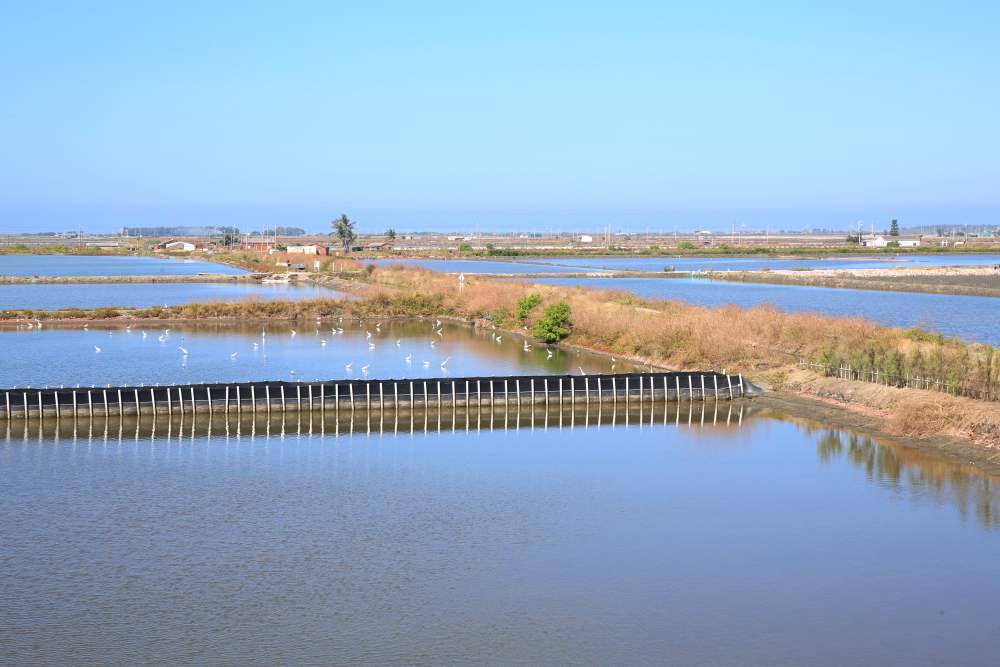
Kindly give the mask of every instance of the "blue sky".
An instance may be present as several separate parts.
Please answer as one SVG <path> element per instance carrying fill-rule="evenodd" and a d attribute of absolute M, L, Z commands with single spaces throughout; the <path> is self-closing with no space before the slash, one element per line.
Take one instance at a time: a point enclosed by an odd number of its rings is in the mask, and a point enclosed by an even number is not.
<path fill-rule="evenodd" d="M 0 34 L 0 232 L 170 224 L 295 225 L 318 231 L 342 211 L 359 220 L 363 230 L 582 229 L 610 225 L 626 229 L 728 228 L 732 223 L 771 228 L 850 227 L 854 221 L 898 217 L 905 223 L 1000 223 L 1000 12 L 996 3 L 682 3 L 497 3 L 475 8 L 472 3 L 115 3 L 8 3 Z"/>

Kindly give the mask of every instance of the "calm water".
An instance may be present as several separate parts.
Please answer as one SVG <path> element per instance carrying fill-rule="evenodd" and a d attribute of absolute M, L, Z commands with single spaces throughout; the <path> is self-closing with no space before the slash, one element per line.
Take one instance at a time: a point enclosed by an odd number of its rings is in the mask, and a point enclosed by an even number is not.
<path fill-rule="evenodd" d="M 1000 330 L 997 326 L 1000 298 L 893 292 L 715 281 L 700 279 L 623 279 L 587 278 L 545 279 L 537 282 L 631 291 L 646 298 L 676 299 L 708 306 L 732 304 L 746 308 L 767 303 L 789 312 L 816 312 L 837 316 L 859 316 L 885 325 L 908 327 L 914 326 L 967 340 L 996 344 L 1000 344 Z"/>
<path fill-rule="evenodd" d="M 140 256 L 84 256 L 62 255 L 0 255 L 0 275 L 29 276 L 109 276 L 132 275 L 191 275 L 199 273 L 234 274 L 243 274 L 243 270 L 222 264 L 185 259 Z"/>
<path fill-rule="evenodd" d="M 0 285 L 0 309 L 36 309 L 53 310 L 72 307 L 89 308 L 106 306 L 135 307 L 182 304 L 195 302 L 228 301 L 251 299 L 275 300 L 284 299 L 344 298 L 345 294 L 316 285 L 263 284 L 253 283 L 178 283 L 138 284 L 30 284 Z"/>
<path fill-rule="evenodd" d="M 6 360 L 0 367 L 0 387 L 17 386 L 181 383 L 275 379 L 314 379 L 359 378 L 427 377 L 549 373 L 611 372 L 611 363 L 606 357 L 557 349 L 549 359 L 546 349 L 538 345 L 525 352 L 522 339 L 506 336 L 497 344 L 488 332 L 461 326 L 444 325 L 441 336 L 436 335 L 431 322 L 388 323 L 377 329 L 375 321 L 271 324 L 264 331 L 260 325 L 241 327 L 203 325 L 166 328 L 153 322 L 127 330 L 119 325 L 61 328 L 48 325 L 41 329 L 0 330 L 0 343 Z M 634 367 L 619 361 L 614 369 L 623 373 Z M 334 325 L 344 329 L 344 334 L 332 334 Z"/>
<path fill-rule="evenodd" d="M 841 269 L 884 268 L 896 266 L 976 266 L 1000 264 L 1000 255 L 908 255 L 904 256 L 881 256 L 781 259 L 762 257 L 542 257 L 523 258 L 515 261 L 485 260 L 376 260 L 375 264 L 411 264 L 445 272 L 486 273 L 512 273 L 571 272 L 598 270 L 629 270 L 660 271 L 669 266 L 685 271 L 709 270 L 806 269 Z"/>
<path fill-rule="evenodd" d="M 0 663 L 14 665 L 273 665 L 278 664 L 481 665 L 982 665 L 994 663 L 1000 647 L 996 566 L 1000 552 L 997 481 L 976 471 L 832 429 L 817 429 L 774 413 L 747 415 L 725 427 L 711 419 L 637 425 L 502 427 L 388 434 L 359 428 L 336 435 L 313 429 L 239 427 L 185 430 L 178 423 L 152 437 L 133 423 L 54 428 L 0 431 L 0 590 Z"/>

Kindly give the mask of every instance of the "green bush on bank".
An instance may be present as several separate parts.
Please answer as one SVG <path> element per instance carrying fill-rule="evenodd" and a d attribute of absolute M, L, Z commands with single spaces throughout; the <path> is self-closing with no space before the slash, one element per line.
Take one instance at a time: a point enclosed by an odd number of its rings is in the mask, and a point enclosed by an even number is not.
<path fill-rule="evenodd" d="M 535 338 L 547 343 L 557 342 L 567 337 L 572 331 L 570 323 L 570 308 L 567 303 L 560 301 L 546 307 L 541 318 L 533 326 L 532 333 Z"/>

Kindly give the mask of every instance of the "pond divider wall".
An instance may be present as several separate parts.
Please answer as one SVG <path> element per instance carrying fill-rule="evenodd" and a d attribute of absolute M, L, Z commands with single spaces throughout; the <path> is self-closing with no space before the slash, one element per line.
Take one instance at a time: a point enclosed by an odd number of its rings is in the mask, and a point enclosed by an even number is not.
<path fill-rule="evenodd" d="M 507 407 L 529 405 L 630 402 L 635 401 L 726 400 L 755 395 L 760 391 L 741 376 L 710 372 L 667 372 L 589 375 L 537 375 L 486 377 L 338 380 L 306 382 L 268 381 L 233 383 L 55 388 L 20 388 L 0 389 L 0 412 L 6 420 L 19 419 L 123 415 L 226 414 L 358 410 L 383 410 L 388 407 L 417 409 L 438 405 Z"/>

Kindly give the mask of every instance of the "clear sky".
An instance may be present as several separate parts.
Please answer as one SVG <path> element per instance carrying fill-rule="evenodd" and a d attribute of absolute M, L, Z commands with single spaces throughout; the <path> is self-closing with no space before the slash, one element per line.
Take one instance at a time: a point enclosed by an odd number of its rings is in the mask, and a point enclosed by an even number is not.
<path fill-rule="evenodd" d="M 905 223 L 1000 223 L 1000 2 L 839 2 L 651 3 L 470 2 L 156 3 L 103 1 L 5 3 L 0 33 L 0 232 L 168 224 L 296 225 L 319 232 L 341 211 L 359 220 L 362 230 L 475 229 L 691 228 L 852 226 L 854 221 L 898 217 Z"/>

